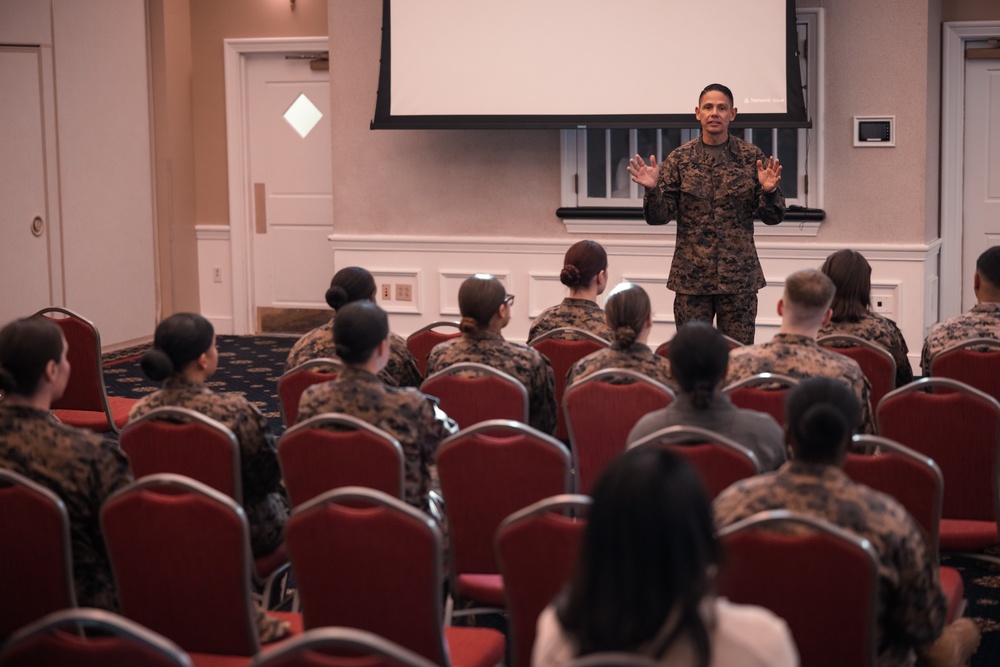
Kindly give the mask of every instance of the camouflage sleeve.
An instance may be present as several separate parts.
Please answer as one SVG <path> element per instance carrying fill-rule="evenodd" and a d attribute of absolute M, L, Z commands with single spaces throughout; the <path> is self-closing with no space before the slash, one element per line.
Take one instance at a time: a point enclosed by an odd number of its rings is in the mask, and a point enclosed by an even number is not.
<path fill-rule="evenodd" d="M 646 191 L 643 200 L 643 212 L 646 223 L 650 225 L 665 225 L 676 218 L 680 194 L 680 178 L 678 162 L 672 152 L 660 167 L 659 180 L 654 188 Z"/>
<path fill-rule="evenodd" d="M 557 420 L 557 416 L 554 395 L 554 374 L 549 360 L 540 354 L 536 355 L 539 360 L 533 370 L 532 385 L 529 389 L 529 424 L 542 432 L 550 435 L 554 433 Z"/>
<path fill-rule="evenodd" d="M 916 647 L 927 645 L 934 641 L 941 633 L 945 624 L 946 603 L 941 589 L 937 567 L 930 557 L 922 533 L 909 515 L 902 511 L 898 519 L 901 525 L 901 533 L 898 540 L 894 540 L 888 557 L 892 562 L 891 568 L 898 573 L 899 580 L 895 588 L 898 593 L 898 598 L 888 611 L 888 621 L 896 630 L 892 633 L 904 636 Z"/>
<path fill-rule="evenodd" d="M 393 379 L 397 387 L 419 387 L 423 379 L 420 373 L 415 359 L 407 347 L 404 338 L 391 333 L 390 344 L 390 357 L 385 369 Z"/>
<path fill-rule="evenodd" d="M 107 497 L 119 489 L 135 480 L 128 460 L 123 451 L 114 443 L 105 439 L 101 439 L 94 456 L 90 463 L 91 492 L 89 496 L 94 505 L 93 510 L 93 516 L 100 517 L 100 509 Z"/>
<path fill-rule="evenodd" d="M 900 387 L 907 384 L 913 380 L 913 372 L 908 357 L 908 347 L 902 334 L 897 325 L 890 320 L 886 320 L 887 324 L 887 335 L 889 344 L 888 348 L 896 362 L 896 377 L 895 386 Z"/>
<path fill-rule="evenodd" d="M 774 225 L 779 223 L 783 220 L 786 209 L 786 205 L 784 196 L 779 185 L 772 193 L 765 192 L 760 184 L 757 174 L 756 161 L 761 160 L 763 164 L 767 165 L 768 159 L 759 148 L 754 148 L 750 166 L 753 172 L 753 179 L 755 187 L 755 200 L 757 204 L 755 215 L 767 225 Z"/>
<path fill-rule="evenodd" d="M 245 497 L 253 500 L 276 490 L 280 486 L 281 474 L 276 451 L 276 441 L 267 421 L 259 410 L 252 404 L 247 402 L 234 421 L 233 430 L 240 444 L 242 476 Z"/>
<path fill-rule="evenodd" d="M 930 340 L 929 338 L 924 341 L 922 349 L 920 362 L 921 372 L 924 377 L 930 377 L 930 367 L 931 355 L 930 346 L 929 344 Z"/>
<path fill-rule="evenodd" d="M 872 405 L 871 404 L 871 387 L 870 382 L 867 377 L 862 374 L 857 383 L 860 389 L 859 401 L 861 405 L 861 420 L 860 431 L 865 434 L 876 434 L 876 428 Z"/>

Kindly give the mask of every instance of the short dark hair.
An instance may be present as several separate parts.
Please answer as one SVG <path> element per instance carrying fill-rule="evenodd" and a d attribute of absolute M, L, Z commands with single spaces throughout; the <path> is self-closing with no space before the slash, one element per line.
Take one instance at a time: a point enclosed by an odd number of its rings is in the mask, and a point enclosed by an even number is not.
<path fill-rule="evenodd" d="M 572 245 L 567 251 L 564 258 L 564 266 L 560 274 L 560 281 L 568 287 L 574 288 L 588 287 L 597 275 L 608 266 L 607 254 L 603 246 L 593 240 L 583 240 Z"/>
<path fill-rule="evenodd" d="M 359 300 L 348 303 L 337 311 L 333 326 L 333 335 L 337 356 L 347 364 L 362 364 L 368 361 L 380 343 L 387 338 L 389 331 L 387 313 L 375 303 L 368 300 Z"/>
<path fill-rule="evenodd" d="M 835 322 L 858 322 L 868 311 L 870 307 L 871 275 L 872 268 L 863 255 L 851 249 L 842 249 L 828 256 L 820 270 L 831 279 L 836 289 L 832 304 L 833 315 L 831 319 Z"/>
<path fill-rule="evenodd" d="M 683 325 L 670 342 L 668 355 L 671 366 L 671 373 L 682 392 L 691 396 L 695 409 L 708 409 L 718 385 L 727 372 L 729 353 L 729 346 L 723 335 L 707 322 L 693 321 Z"/>
<path fill-rule="evenodd" d="M 360 300 L 370 300 L 375 293 L 376 285 L 372 274 L 364 268 L 351 266 L 339 270 L 333 277 L 325 296 L 327 303 L 332 309 L 337 310 L 348 303 Z"/>
<path fill-rule="evenodd" d="M 848 442 L 860 423 L 861 409 L 857 396 L 842 381 L 828 377 L 813 377 L 803 380 L 790 390 L 786 399 L 786 422 L 794 458 L 805 462 L 828 464 L 837 462 L 845 449 Z"/>
<path fill-rule="evenodd" d="M 623 282 L 613 289 L 605 304 L 605 310 L 606 318 L 613 335 L 612 347 L 617 350 L 624 350 L 633 346 L 649 318 L 651 313 L 651 306 L 649 296 L 642 287 L 633 283 Z"/>
<path fill-rule="evenodd" d="M 466 279 L 460 287 L 458 295 L 459 307 L 462 318 L 460 322 L 460 328 L 463 333 L 473 333 L 487 328 L 493 316 L 504 302 L 506 295 L 506 290 L 503 284 L 494 276 L 485 274 L 477 274 Z"/>
<path fill-rule="evenodd" d="M 210 349 L 214 338 L 214 328 L 208 320 L 199 314 L 193 313 L 176 313 L 163 320 L 157 327 L 154 334 L 153 347 L 141 356 L 140 365 L 145 374 L 153 380 L 160 381 L 184 370 L 188 365 Z"/>
<path fill-rule="evenodd" d="M 720 92 L 728 98 L 731 107 L 735 107 L 734 97 L 732 91 L 725 85 L 717 83 L 713 83 L 706 86 L 701 92 L 699 96 L 699 106 L 703 97 L 707 92 L 714 91 Z"/>
<path fill-rule="evenodd" d="M 993 288 L 1000 289 L 1000 246 L 993 246 L 982 253 L 977 260 L 976 271 L 980 275 L 981 279 L 985 279 Z"/>
<path fill-rule="evenodd" d="M 58 325 L 44 316 L 33 316 L 15 320 L 4 326 L 0 333 L 0 390 L 6 393 L 29 397 L 35 394 L 49 361 L 60 362 L 64 349 L 63 334 Z"/>

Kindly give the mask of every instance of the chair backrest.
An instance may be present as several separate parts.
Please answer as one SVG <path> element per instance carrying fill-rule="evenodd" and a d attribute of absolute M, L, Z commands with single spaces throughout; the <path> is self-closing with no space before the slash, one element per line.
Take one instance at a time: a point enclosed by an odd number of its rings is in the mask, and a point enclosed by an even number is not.
<path fill-rule="evenodd" d="M 235 434 L 225 425 L 191 409 L 175 407 L 163 407 L 155 409 L 126 425 L 119 437 L 120 448 L 128 455 L 135 478 L 162 473 L 172 473 L 192 478 L 242 502 L 242 487 L 240 447 Z"/>
<path fill-rule="evenodd" d="M 854 335 L 846 334 L 833 334 L 817 338 L 817 343 L 821 346 L 846 356 L 856 361 L 871 384 L 870 402 L 872 406 L 876 406 L 883 396 L 895 388 L 896 376 L 896 361 L 890 352 L 882 346 Z"/>
<path fill-rule="evenodd" d="M 499 526 L 495 538 L 497 558 L 504 581 L 504 593 L 510 618 L 511 651 L 514 667 L 528 667 L 531 663 L 531 653 L 535 639 L 537 619 L 543 610 L 568 583 L 576 564 L 591 500 L 588 496 L 566 494 L 540 500 L 508 516 Z"/>
<path fill-rule="evenodd" d="M 452 568 L 455 573 L 495 574 L 500 572 L 495 558 L 494 541 L 497 528 L 504 519 L 515 511 L 547 497 L 568 493 L 571 489 L 571 461 L 568 449 L 554 438 L 522 423 L 504 420 L 490 420 L 462 430 L 442 441 L 436 457 L 439 477 L 448 519 Z"/>
<path fill-rule="evenodd" d="M 324 627 L 311 630 L 281 643 L 273 648 L 264 651 L 251 663 L 249 667 L 435 667 L 434 663 L 378 635 L 354 628 L 340 627 Z"/>
<path fill-rule="evenodd" d="M 563 398 L 562 409 L 566 416 L 578 491 L 588 494 L 599 474 L 613 457 L 625 450 L 628 434 L 637 422 L 648 413 L 668 406 L 675 397 L 673 391 L 665 385 L 637 372 L 623 369 L 604 369 L 580 379 L 567 388 Z"/>
<path fill-rule="evenodd" d="M 315 416 L 293 426 L 280 437 L 278 444 L 278 455 L 286 488 L 292 505 L 297 506 L 327 491 L 344 486 L 359 486 L 376 489 L 402 500 L 404 489 L 404 455 L 401 445 L 392 435 L 361 420 L 345 414 L 330 413 Z"/>
<path fill-rule="evenodd" d="M 862 449 L 868 452 L 878 451 L 878 455 L 849 453 L 843 467 L 846 474 L 855 481 L 892 496 L 901 503 L 926 533 L 930 552 L 937 563 L 939 552 L 939 526 L 941 518 L 944 484 L 942 472 L 933 459 L 887 438 L 869 435 L 854 435 L 854 450 Z"/>
<path fill-rule="evenodd" d="M 449 665 L 443 638 L 441 584 L 442 540 L 440 530 L 432 518 L 399 500 L 378 491 L 357 487 L 345 487 L 321 495 L 296 508 L 285 527 L 285 538 L 298 584 L 305 629 L 327 626 L 347 626 L 378 634 L 440 665 Z"/>
<path fill-rule="evenodd" d="M 190 657 L 172 641 L 116 614 L 99 609 L 68 609 L 55 612 L 22 629 L 7 642 L 0 653 L 0 663 L 5 667 L 134 667 L 193 667 Z"/>
<path fill-rule="evenodd" d="M 282 374 L 278 380 L 278 396 L 282 422 L 287 428 L 296 423 L 301 396 L 308 387 L 335 379 L 343 364 L 338 360 L 330 358 L 318 358 L 304 362 Z"/>
<path fill-rule="evenodd" d="M 877 640 L 878 572 L 878 554 L 868 541 L 823 520 L 783 510 L 775 510 L 757 514 L 720 530 L 719 534 L 725 548 L 726 560 L 718 581 L 718 592 L 736 603 L 760 605 L 769 609 L 788 622 L 803 665 L 838 667 L 874 665 Z M 837 641 L 831 641 L 831 628 L 836 628 Z"/>
<path fill-rule="evenodd" d="M 567 374 L 573 363 L 594 352 L 609 347 L 610 342 L 588 331 L 573 327 L 562 327 L 550 331 L 531 341 L 529 345 L 549 360 L 555 376 L 554 393 L 555 405 L 561 406 L 565 388 Z M 567 427 L 563 411 L 559 409 L 557 417 L 556 437 L 564 442 L 568 436 Z"/>
<path fill-rule="evenodd" d="M 0 553 L 0 588 L 3 600 L 0 604 L 0 639 L 48 613 L 76 605 L 72 564 L 70 524 L 67 510 L 62 500 L 50 490 L 17 473 L 0 468 L 0 534 L 5 538 Z"/>
<path fill-rule="evenodd" d="M 469 362 L 455 364 L 433 374 L 422 383 L 420 390 L 424 393 L 438 398 L 442 410 L 463 429 L 483 421 L 494 419 L 506 419 L 528 423 L 528 391 L 519 380 L 508 374 L 485 364 Z"/>
<path fill-rule="evenodd" d="M 421 375 L 425 374 L 427 360 L 430 352 L 437 345 L 447 340 L 461 336 L 461 332 L 458 323 L 450 321 L 436 321 L 421 328 L 409 335 L 406 339 L 406 346 L 415 359 Z"/>
<path fill-rule="evenodd" d="M 193 479 L 170 473 L 144 477 L 112 494 L 102 507 L 101 521 L 124 615 L 172 640 L 189 652 L 251 656 L 259 651 L 259 643 L 250 593 L 252 587 L 249 530 L 244 511 L 234 500 Z"/>
<path fill-rule="evenodd" d="M 669 359 L 669 352 L 671 341 L 669 340 L 656 347 L 654 353 L 662 357 Z M 728 335 L 724 334 L 722 335 L 730 350 L 745 346 L 744 344 Z"/>
<path fill-rule="evenodd" d="M 917 380 L 886 395 L 878 406 L 876 414 L 879 434 L 931 458 L 939 466 L 944 478 L 945 488 L 942 510 L 942 518 L 988 521 L 997 521 L 1000 498 L 998 487 L 1000 476 L 1000 402 L 982 392 L 955 380 L 929 377 Z M 938 393 L 938 389 L 947 389 L 952 393 Z"/>
<path fill-rule="evenodd" d="M 931 359 L 930 368 L 930 376 L 958 380 L 988 394 L 1000 401 L 1000 340 L 991 338 L 978 338 L 961 342 L 946 348 Z"/>
<path fill-rule="evenodd" d="M 744 445 L 711 430 L 698 427 L 680 426 L 671 426 L 656 431 L 631 444 L 630 448 L 643 447 L 659 447 L 673 451 L 687 459 L 700 474 L 704 482 L 709 499 L 714 499 L 720 492 L 739 480 L 753 476 L 762 472 L 761 464 L 755 453 Z"/>
<path fill-rule="evenodd" d="M 786 421 L 785 410 L 785 399 L 791 388 L 798 384 L 798 380 L 788 376 L 764 372 L 757 374 L 732 383 L 723 388 L 723 393 L 727 394 L 733 403 L 738 407 L 745 409 L 750 409 L 770 414 L 780 425 L 784 426 Z"/>

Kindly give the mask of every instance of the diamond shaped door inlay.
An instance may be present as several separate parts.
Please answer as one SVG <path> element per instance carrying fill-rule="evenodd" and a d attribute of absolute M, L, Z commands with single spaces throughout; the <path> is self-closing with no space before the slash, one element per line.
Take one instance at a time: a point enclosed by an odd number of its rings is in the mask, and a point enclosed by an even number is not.
<path fill-rule="evenodd" d="M 285 119 L 298 134 L 304 139 L 324 115 L 319 110 L 303 93 L 299 95 L 295 101 L 283 115 Z"/>

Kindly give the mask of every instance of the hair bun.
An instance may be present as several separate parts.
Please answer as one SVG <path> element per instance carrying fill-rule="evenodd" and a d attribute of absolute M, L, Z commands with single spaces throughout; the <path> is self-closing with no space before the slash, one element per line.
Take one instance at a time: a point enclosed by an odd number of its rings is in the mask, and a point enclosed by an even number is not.
<path fill-rule="evenodd" d="M 175 370 L 173 362 L 167 354 L 160 348 L 154 347 L 145 352 L 140 359 L 140 365 L 144 373 L 151 379 L 155 381 L 161 381 L 173 375 Z"/>
<path fill-rule="evenodd" d="M 333 309 L 336 310 L 350 302 L 350 296 L 344 288 L 338 285 L 329 287 L 325 295 L 327 304 Z"/>
<path fill-rule="evenodd" d="M 560 281 L 565 285 L 572 288 L 579 286 L 582 278 L 579 268 L 571 264 L 565 264 L 560 274 Z"/>
<path fill-rule="evenodd" d="M 477 320 L 473 317 L 466 316 L 461 318 L 459 324 L 459 328 L 462 333 L 473 334 L 478 332 L 480 328 Z"/>
<path fill-rule="evenodd" d="M 631 326 L 623 325 L 616 328 L 613 333 L 613 349 L 620 350 L 626 349 L 634 345 L 638 336 L 638 332 Z"/>
<path fill-rule="evenodd" d="M 799 424 L 799 435 L 819 445 L 826 446 L 832 446 L 842 441 L 849 434 L 849 427 L 843 414 L 830 404 L 818 403 L 809 407 L 803 414 Z"/>

